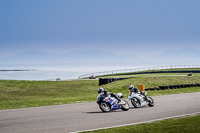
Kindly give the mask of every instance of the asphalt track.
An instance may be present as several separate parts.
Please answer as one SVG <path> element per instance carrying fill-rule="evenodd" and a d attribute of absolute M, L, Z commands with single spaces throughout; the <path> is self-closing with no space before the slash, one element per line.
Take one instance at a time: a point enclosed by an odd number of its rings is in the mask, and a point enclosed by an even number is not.
<path fill-rule="evenodd" d="M 150 121 L 158 119 L 163 119 L 171 117 L 193 113 L 200 112 L 200 92 L 198 93 L 190 93 L 173 95 L 159 96 L 152 97 L 155 102 L 155 106 L 153 107 L 134 108 L 130 103 L 130 107 L 129 111 L 116 110 L 109 113 L 103 113 L 95 102 L 89 103 L 85 103 L 62 105 L 53 106 L 30 108 L 23 109 L 5 110 L 0 110 L 0 133 L 62 133 L 73 132 L 110 127 L 124 125 L 128 125 L 134 123 L 141 123 L 146 121 Z"/>

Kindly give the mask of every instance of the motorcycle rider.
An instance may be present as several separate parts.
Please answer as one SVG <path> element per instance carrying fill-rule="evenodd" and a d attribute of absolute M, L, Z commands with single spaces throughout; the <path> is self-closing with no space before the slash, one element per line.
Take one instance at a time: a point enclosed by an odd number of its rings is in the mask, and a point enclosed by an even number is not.
<path fill-rule="evenodd" d="M 118 104 L 120 104 L 118 105 L 123 104 L 120 98 L 115 95 L 115 93 L 109 93 L 109 91 L 105 90 L 101 87 L 99 88 L 98 89 L 98 94 L 102 94 L 106 97 L 110 94 L 111 97 L 113 97 L 119 101 Z"/>
<path fill-rule="evenodd" d="M 136 88 L 132 85 L 130 85 L 129 88 L 130 92 L 132 92 L 136 93 L 140 92 L 138 88 Z"/>

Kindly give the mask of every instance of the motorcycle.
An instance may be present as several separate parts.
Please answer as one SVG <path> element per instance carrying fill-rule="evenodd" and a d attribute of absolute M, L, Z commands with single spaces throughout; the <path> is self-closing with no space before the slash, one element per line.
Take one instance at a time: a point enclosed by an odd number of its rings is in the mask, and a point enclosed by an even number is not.
<path fill-rule="evenodd" d="M 137 108 L 148 105 L 149 107 L 153 107 L 154 105 L 154 100 L 150 97 L 146 96 L 147 92 L 142 92 L 144 91 L 140 92 L 130 92 L 130 95 L 128 97 L 129 101 L 130 99 L 132 104 L 135 108 Z"/>
<path fill-rule="evenodd" d="M 124 111 L 125 111 L 129 110 L 129 106 L 128 102 L 122 99 L 123 97 L 122 93 L 116 93 L 116 95 L 121 101 L 119 105 L 119 101 L 115 98 L 110 95 L 112 94 L 108 94 L 107 96 L 103 94 L 99 94 L 97 98 L 97 102 L 100 108 L 103 112 L 108 112 L 112 110 L 121 109 Z"/>

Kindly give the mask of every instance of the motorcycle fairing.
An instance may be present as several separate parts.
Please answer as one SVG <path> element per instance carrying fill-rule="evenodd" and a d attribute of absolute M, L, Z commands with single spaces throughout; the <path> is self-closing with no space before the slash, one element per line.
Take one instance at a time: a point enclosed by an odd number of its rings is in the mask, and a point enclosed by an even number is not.
<path fill-rule="evenodd" d="M 129 93 L 131 94 L 127 97 L 131 100 L 133 99 L 134 101 L 136 97 L 140 102 L 141 106 L 144 106 L 148 104 L 148 103 L 145 99 L 144 101 L 144 96 L 140 95 L 142 94 L 136 93 Z"/>
<path fill-rule="evenodd" d="M 120 106 L 119 106 L 116 99 L 110 96 L 110 95 L 105 97 L 104 95 L 98 95 L 98 98 L 97 103 L 101 103 L 99 102 L 103 101 L 109 104 L 111 108 L 111 110 L 119 109 L 122 107 Z"/>

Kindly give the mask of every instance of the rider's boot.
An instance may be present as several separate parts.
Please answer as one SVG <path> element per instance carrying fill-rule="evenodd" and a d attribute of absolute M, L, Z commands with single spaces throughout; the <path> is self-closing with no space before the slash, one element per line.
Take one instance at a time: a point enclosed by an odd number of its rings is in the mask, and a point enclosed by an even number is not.
<path fill-rule="evenodd" d="M 144 96 L 144 100 L 147 101 L 148 101 L 148 99 L 144 92 L 143 91 L 139 93 Z"/>
<path fill-rule="evenodd" d="M 119 105 L 123 105 L 124 103 L 124 101 L 123 103 L 121 99 L 118 103 Z"/>
<path fill-rule="evenodd" d="M 118 100 L 118 104 L 121 105 L 125 104 L 123 101 L 114 94 L 112 94 L 110 95 L 114 97 Z"/>
<path fill-rule="evenodd" d="M 144 100 L 147 101 L 148 101 L 148 99 L 146 95 L 144 95 Z"/>
<path fill-rule="evenodd" d="M 124 103 L 121 99 L 116 96 L 115 97 L 118 101 L 119 106 L 120 105 L 123 105 Z"/>

